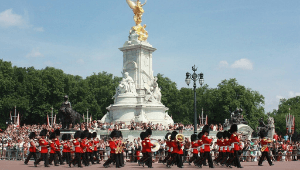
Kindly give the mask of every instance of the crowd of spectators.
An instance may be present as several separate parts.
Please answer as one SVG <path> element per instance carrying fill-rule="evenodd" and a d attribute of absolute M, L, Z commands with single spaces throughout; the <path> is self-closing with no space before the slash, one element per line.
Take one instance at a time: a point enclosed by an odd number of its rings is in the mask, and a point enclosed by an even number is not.
<path fill-rule="evenodd" d="M 46 129 L 49 131 L 53 131 L 58 128 L 62 128 L 60 124 L 56 124 L 55 126 L 44 125 L 28 125 L 24 124 L 23 126 L 19 127 L 15 125 L 9 125 L 6 130 L 0 132 L 0 148 L 1 152 L 0 159 L 4 159 L 6 152 L 10 149 L 15 149 L 22 150 L 21 154 L 25 156 L 29 153 L 28 151 L 30 146 L 28 137 L 31 132 L 35 132 L 38 134 L 42 129 Z M 162 124 L 142 123 L 138 123 L 132 122 L 128 125 L 121 122 L 113 124 L 114 123 L 102 123 L 95 121 L 87 124 L 83 123 L 74 125 L 74 130 L 85 130 L 86 127 L 90 130 L 97 129 L 105 130 L 109 131 L 115 128 L 123 130 L 144 130 L 150 127 L 154 130 L 167 130 L 171 131 L 175 130 L 184 131 L 193 131 L 193 125 L 184 125 L 180 123 L 176 123 L 171 126 L 163 126 Z M 295 142 L 290 142 L 288 137 L 275 134 L 274 137 L 274 141 L 271 145 L 271 155 L 273 160 L 278 161 L 285 161 L 298 160 L 300 155 L 300 145 L 299 141 Z M 259 139 L 253 139 L 251 140 L 246 140 L 241 142 L 241 161 L 257 161 L 261 155 L 260 148 Z M 125 140 L 124 142 L 127 161 L 136 161 L 138 157 L 135 156 L 140 152 L 142 146 L 140 138 L 135 138 L 132 142 Z M 102 160 L 109 155 L 108 146 L 108 141 L 101 139 L 98 148 Z M 155 160 L 158 161 L 165 155 L 165 140 L 157 140 L 160 144 L 160 149 L 154 155 Z M 184 147 L 186 160 L 191 146 L 190 143 L 189 138 L 185 138 Z M 222 124 L 210 126 L 212 131 L 216 131 L 223 130 Z M 210 147 L 213 149 L 212 153 L 213 157 L 218 155 L 216 142 Z M 196 128 L 201 132 L 203 125 L 201 124 Z"/>

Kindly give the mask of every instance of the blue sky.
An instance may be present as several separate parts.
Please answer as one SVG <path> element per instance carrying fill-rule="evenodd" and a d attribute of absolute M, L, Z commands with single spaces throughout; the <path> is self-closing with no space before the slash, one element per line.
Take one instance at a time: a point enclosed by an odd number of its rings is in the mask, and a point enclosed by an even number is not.
<path fill-rule="evenodd" d="M 260 92 L 265 98 L 265 111 L 271 111 L 278 108 L 279 98 L 288 98 L 300 95 L 300 9 L 300 0 L 280 0 L 254 0 L 250 1 L 242 0 L 213 1 L 195 0 L 188 1 L 178 0 L 149 0 L 144 7 L 143 24 L 147 24 L 147 30 L 149 34 L 148 42 L 158 49 L 153 54 L 153 66 L 154 74 L 160 73 L 177 83 L 178 88 L 187 87 L 184 81 L 186 71 L 192 72 L 191 67 L 195 64 L 198 68 L 198 73 L 203 72 L 205 81 L 210 87 L 214 88 L 224 79 L 235 78 L 242 85 Z M 133 13 L 124 0 L 91 0 L 87 1 L 77 0 L 32 0 L 28 1 L 20 0 L 0 0 L 0 58 L 6 61 L 10 61 L 18 67 L 27 67 L 34 66 L 37 70 L 50 66 L 61 69 L 66 73 L 84 77 L 104 71 L 121 77 L 122 61 L 122 52 L 118 50 L 127 39 L 131 27 L 135 25 L 133 18 Z"/>

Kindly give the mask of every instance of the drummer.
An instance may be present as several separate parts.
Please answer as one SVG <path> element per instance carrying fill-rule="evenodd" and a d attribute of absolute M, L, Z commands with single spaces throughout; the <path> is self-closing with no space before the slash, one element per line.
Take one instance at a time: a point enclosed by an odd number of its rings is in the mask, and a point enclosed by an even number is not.
<path fill-rule="evenodd" d="M 155 147 L 155 145 L 150 142 L 150 138 L 152 134 L 152 132 L 151 128 L 148 128 L 146 131 L 147 138 L 146 136 L 145 140 L 145 144 L 144 142 L 143 147 L 145 147 L 146 157 L 145 163 L 148 167 L 149 168 L 153 168 L 152 165 L 152 153 L 151 148 Z"/>

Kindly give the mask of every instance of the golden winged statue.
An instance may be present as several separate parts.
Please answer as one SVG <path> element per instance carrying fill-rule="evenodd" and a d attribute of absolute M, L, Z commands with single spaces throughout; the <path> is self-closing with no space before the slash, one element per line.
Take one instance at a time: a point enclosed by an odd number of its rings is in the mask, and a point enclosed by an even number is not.
<path fill-rule="evenodd" d="M 134 2 L 130 0 L 126 0 L 126 1 L 131 9 L 133 10 L 134 16 L 134 20 L 136 24 L 137 25 L 131 28 L 136 31 L 136 32 L 139 36 L 138 40 L 143 41 L 147 40 L 148 36 L 148 32 L 145 30 L 146 26 L 147 25 L 141 26 L 142 18 L 142 16 L 144 12 L 144 9 L 142 7 L 146 4 L 147 0 L 145 0 L 145 3 L 143 4 L 141 4 L 140 0 L 138 0 L 135 2 Z"/>

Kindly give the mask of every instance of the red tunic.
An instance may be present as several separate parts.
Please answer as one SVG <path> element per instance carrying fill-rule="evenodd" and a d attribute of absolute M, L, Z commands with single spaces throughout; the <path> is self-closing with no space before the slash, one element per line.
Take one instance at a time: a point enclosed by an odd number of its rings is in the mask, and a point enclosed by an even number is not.
<path fill-rule="evenodd" d="M 41 146 L 41 152 L 39 153 L 48 153 L 48 146 L 47 148 L 48 142 L 46 140 L 41 138 L 39 141 L 39 145 Z"/>
<path fill-rule="evenodd" d="M 87 143 L 86 145 L 87 141 L 86 143 L 87 140 L 86 139 L 82 139 L 80 143 L 81 151 L 81 153 L 85 153 L 86 151 Z"/>
<path fill-rule="evenodd" d="M 142 140 L 142 153 L 146 153 L 146 146 L 145 148 L 146 144 L 146 141 L 144 140 L 146 139 Z"/>
<path fill-rule="evenodd" d="M 55 153 L 56 150 L 55 143 L 51 141 L 49 147 L 50 145 L 50 154 L 53 153 L 51 154 Z"/>
<path fill-rule="evenodd" d="M 77 139 L 73 139 L 73 144 L 75 148 L 75 153 L 81 153 L 81 150 L 80 143 Z"/>
<path fill-rule="evenodd" d="M 232 134 L 230 138 L 230 140 L 232 144 L 231 146 L 232 146 L 234 151 L 238 151 L 240 149 L 239 144 L 240 141 L 237 135 L 233 134 Z"/>
<path fill-rule="evenodd" d="M 267 148 L 263 151 L 268 152 L 269 152 L 269 149 L 267 145 L 269 145 L 267 144 L 272 142 L 272 141 L 265 138 L 263 138 L 260 142 L 262 147 L 266 146 L 265 147 Z"/>
<path fill-rule="evenodd" d="M 93 142 L 94 146 L 94 150 L 92 151 L 97 151 L 97 144 L 100 142 L 98 140 L 94 139 Z"/>
<path fill-rule="evenodd" d="M 92 143 L 89 139 L 87 142 L 86 148 L 86 152 L 90 152 L 89 153 L 93 152 Z"/>
<path fill-rule="evenodd" d="M 229 139 L 225 139 L 224 142 L 224 151 L 226 152 L 230 152 L 230 148 L 229 148 L 231 144 Z"/>
<path fill-rule="evenodd" d="M 203 134 L 202 139 L 204 146 L 204 152 L 210 152 L 210 145 L 212 141 L 212 139 L 209 139 L 205 134 L 204 136 Z"/>
<path fill-rule="evenodd" d="M 71 152 L 70 143 L 69 141 L 65 141 L 63 144 L 63 151 L 61 152 Z"/>
<path fill-rule="evenodd" d="M 115 153 L 115 151 L 116 147 L 117 148 L 116 142 L 112 140 L 110 141 L 109 142 L 109 146 L 111 151 L 109 152 L 113 154 Z"/>
<path fill-rule="evenodd" d="M 200 140 L 198 140 L 198 147 L 200 147 L 199 151 L 200 153 L 204 153 L 204 148 L 203 150 L 204 144 L 203 146 L 203 142 L 200 138 Z"/>
<path fill-rule="evenodd" d="M 145 151 L 149 153 L 150 152 L 152 152 L 151 149 L 153 145 L 150 141 L 150 139 L 149 138 L 145 138 L 146 145 L 145 146 Z"/>
<path fill-rule="evenodd" d="M 194 154 L 198 154 L 198 150 L 197 147 L 199 146 L 197 142 L 193 141 L 191 143 L 192 145 L 191 146 L 193 150 L 192 153 Z"/>
<path fill-rule="evenodd" d="M 54 141 L 56 143 L 56 147 L 57 146 L 55 151 L 60 151 L 61 144 L 58 138 L 55 138 Z"/>
<path fill-rule="evenodd" d="M 36 152 L 37 151 L 34 140 L 32 138 L 30 141 L 30 146 L 29 151 L 32 152 Z"/>

